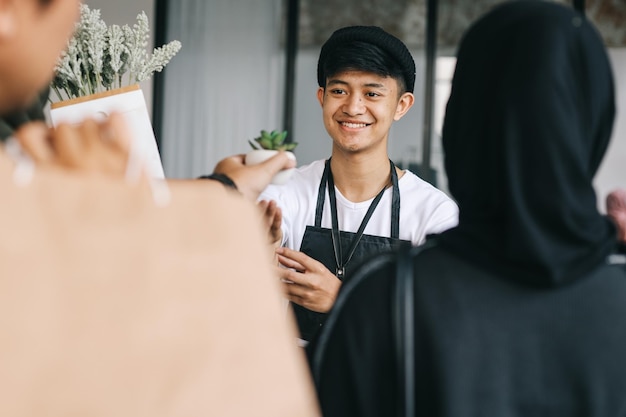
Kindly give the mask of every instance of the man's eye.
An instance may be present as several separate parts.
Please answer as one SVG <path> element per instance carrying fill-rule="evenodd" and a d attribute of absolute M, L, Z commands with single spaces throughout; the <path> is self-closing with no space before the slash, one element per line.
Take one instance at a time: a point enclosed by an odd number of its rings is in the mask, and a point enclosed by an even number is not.
<path fill-rule="evenodd" d="M 369 97 L 378 97 L 379 95 L 378 93 L 374 92 L 370 92 L 366 93 L 366 96 Z"/>
<path fill-rule="evenodd" d="M 330 93 L 335 94 L 345 94 L 345 90 L 339 89 L 334 89 L 330 91 L 332 92 Z"/>

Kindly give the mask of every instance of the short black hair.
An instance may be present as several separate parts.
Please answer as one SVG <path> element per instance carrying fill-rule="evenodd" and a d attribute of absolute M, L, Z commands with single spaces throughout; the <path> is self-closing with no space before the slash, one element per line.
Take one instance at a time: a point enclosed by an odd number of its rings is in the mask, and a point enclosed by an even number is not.
<path fill-rule="evenodd" d="M 401 93 L 408 91 L 413 92 L 415 80 L 415 63 L 410 53 L 404 43 L 394 36 L 375 26 L 350 26 L 335 31 L 322 47 L 317 68 L 318 83 L 320 87 L 325 87 L 327 78 L 341 72 L 349 70 L 367 71 L 386 77 L 392 77 L 398 81 Z"/>

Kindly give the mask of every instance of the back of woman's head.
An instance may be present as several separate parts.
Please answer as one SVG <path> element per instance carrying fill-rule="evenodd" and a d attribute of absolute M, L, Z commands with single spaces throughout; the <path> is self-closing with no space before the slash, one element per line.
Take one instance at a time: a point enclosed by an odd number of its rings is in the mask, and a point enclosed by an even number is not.
<path fill-rule="evenodd" d="M 563 281 L 574 264 L 583 274 L 606 253 L 611 226 L 598 214 L 592 180 L 609 143 L 615 111 L 612 72 L 603 41 L 594 27 L 584 16 L 569 7 L 546 1 L 520 0 L 498 6 L 474 24 L 465 35 L 458 50 L 457 63 L 443 129 L 443 144 L 450 191 L 460 205 L 460 226 L 466 238 L 481 241 L 475 247 L 477 251 L 541 276 L 538 280 L 541 285 L 554 285 Z"/>

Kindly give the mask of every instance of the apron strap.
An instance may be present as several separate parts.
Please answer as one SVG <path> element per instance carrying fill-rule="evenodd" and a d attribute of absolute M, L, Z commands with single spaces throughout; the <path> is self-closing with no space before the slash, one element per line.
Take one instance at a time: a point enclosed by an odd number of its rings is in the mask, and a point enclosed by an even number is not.
<path fill-rule="evenodd" d="M 390 160 L 391 171 L 392 193 L 391 221 L 391 238 L 399 239 L 399 231 L 400 209 L 400 195 L 398 181 L 398 177 L 394 163 Z"/>
<path fill-rule="evenodd" d="M 337 267 L 336 275 L 342 280 L 345 272 L 345 265 L 347 265 L 354 253 L 369 221 L 375 209 L 379 203 L 387 187 L 383 187 L 371 203 L 348 250 L 347 256 L 345 260 L 342 251 L 338 221 L 334 181 L 330 167 L 330 158 L 325 161 L 325 165 L 321 181 L 319 186 L 315 219 L 315 226 L 321 229 L 321 222 L 327 187 L 330 201 L 332 225 L 332 241 Z M 391 238 L 395 239 L 399 239 L 399 230 L 400 196 L 397 172 L 394 164 L 390 159 L 390 174 L 392 186 L 391 229 Z"/>
<path fill-rule="evenodd" d="M 322 178 L 319 185 L 317 202 L 315 220 L 315 227 L 321 228 L 321 223 L 324 203 L 325 201 L 326 187 L 328 175 L 330 171 L 330 158 L 326 160 Z"/>
<path fill-rule="evenodd" d="M 333 180 L 331 175 L 328 180 L 329 184 L 329 190 L 333 190 L 329 192 L 331 204 L 332 218 L 332 238 L 338 268 L 337 269 L 337 276 L 342 279 L 345 272 L 345 265 L 347 265 L 351 259 L 363 235 L 365 229 L 374 211 L 383 195 L 386 188 L 385 187 L 379 192 L 370 205 L 361 223 L 359 228 L 351 242 L 346 258 L 344 259 L 342 255 L 342 249 L 340 239 L 340 233 L 338 225 L 336 206 L 336 199 Z"/>

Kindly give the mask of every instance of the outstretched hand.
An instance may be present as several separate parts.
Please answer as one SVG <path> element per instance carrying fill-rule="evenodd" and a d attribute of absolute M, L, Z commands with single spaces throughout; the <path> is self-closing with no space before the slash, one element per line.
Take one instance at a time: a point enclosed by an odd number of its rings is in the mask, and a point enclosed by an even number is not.
<path fill-rule="evenodd" d="M 241 193 L 250 200 L 255 201 L 263 190 L 269 185 L 273 177 L 281 170 L 295 167 L 296 163 L 291 154 L 281 151 L 274 156 L 263 162 L 255 165 L 244 165 L 245 155 L 243 154 L 227 157 L 218 162 L 213 172 L 226 175 L 233 180 Z"/>
<path fill-rule="evenodd" d="M 101 122 L 89 119 L 77 125 L 62 124 L 55 128 L 49 128 L 42 122 L 34 122 L 23 125 L 14 134 L 23 150 L 33 159 L 36 164 L 53 166 L 91 173 L 109 174 L 121 177 L 125 175 L 130 154 L 130 135 L 122 115 L 113 114 Z M 224 174 L 233 180 L 239 190 L 246 198 L 255 201 L 263 190 L 269 185 L 275 175 L 281 170 L 296 167 L 296 161 L 292 154 L 283 151 L 261 163 L 248 166 L 244 163 L 245 155 L 241 154 L 223 158 L 216 166 L 213 172 Z"/>

